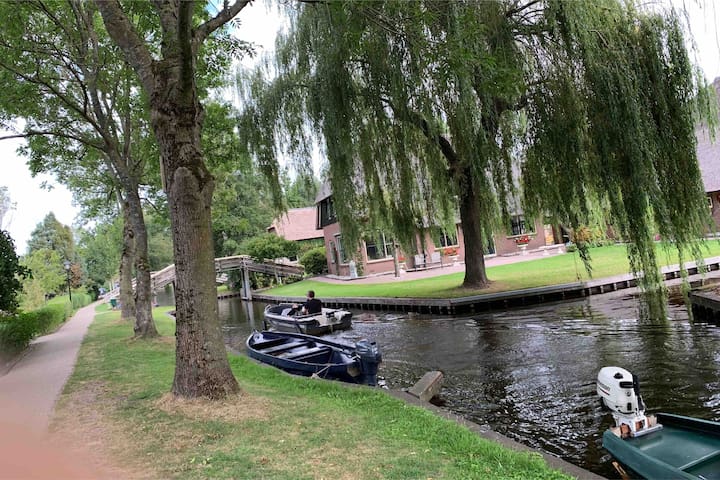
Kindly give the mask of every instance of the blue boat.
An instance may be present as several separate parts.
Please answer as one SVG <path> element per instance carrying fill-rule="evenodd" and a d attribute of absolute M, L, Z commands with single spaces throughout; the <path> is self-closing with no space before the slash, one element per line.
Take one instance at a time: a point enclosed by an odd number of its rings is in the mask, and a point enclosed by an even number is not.
<path fill-rule="evenodd" d="M 311 376 L 373 386 L 377 385 L 377 370 L 382 357 L 375 342 L 360 340 L 354 345 L 334 342 L 313 336 L 296 333 L 269 331 L 255 331 L 247 338 L 246 347 L 248 356 L 266 364 L 271 365 L 293 374 L 304 376 Z"/>
<path fill-rule="evenodd" d="M 648 479 L 672 479 L 720 480 L 720 423 L 712 421 L 664 413 L 645 415 L 645 406 L 640 394 L 638 377 L 619 367 L 603 367 L 598 375 L 597 392 L 601 399 L 601 405 L 611 411 L 616 425 L 603 433 L 603 447 L 623 465 L 641 477 Z M 626 477 L 624 469 L 613 463 L 621 476 Z"/>

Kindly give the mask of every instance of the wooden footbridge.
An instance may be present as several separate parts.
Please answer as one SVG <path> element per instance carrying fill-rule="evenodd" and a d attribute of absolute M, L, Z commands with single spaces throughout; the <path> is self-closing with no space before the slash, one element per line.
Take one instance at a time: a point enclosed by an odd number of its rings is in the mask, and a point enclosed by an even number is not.
<path fill-rule="evenodd" d="M 279 280 L 283 278 L 302 278 L 304 271 L 302 267 L 269 261 L 263 262 L 256 262 L 248 255 L 240 255 L 236 256 L 215 258 L 215 270 L 218 275 L 218 280 L 220 284 L 228 271 L 242 270 L 242 299 L 252 300 L 252 293 L 249 272 L 262 273 L 275 276 Z M 175 280 L 175 265 L 173 264 L 161 270 L 151 273 L 151 291 L 156 292 Z M 116 298 L 119 294 L 119 287 L 107 293 L 106 298 Z M 136 283 L 133 279 L 133 289 Z"/>

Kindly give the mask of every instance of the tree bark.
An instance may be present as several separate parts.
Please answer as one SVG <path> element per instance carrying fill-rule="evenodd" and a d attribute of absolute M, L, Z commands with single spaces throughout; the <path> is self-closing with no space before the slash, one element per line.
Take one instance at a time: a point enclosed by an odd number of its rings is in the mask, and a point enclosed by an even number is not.
<path fill-rule="evenodd" d="M 135 252 L 135 246 L 134 233 L 129 216 L 129 209 L 126 200 L 120 197 L 120 204 L 123 216 L 123 242 L 120 267 L 120 288 L 119 297 L 121 313 L 121 319 L 128 321 L 132 321 L 135 317 L 135 303 L 132 284 L 133 267 Z"/>
<path fill-rule="evenodd" d="M 465 187 L 460 189 L 459 202 L 459 207 L 465 246 L 465 275 L 463 283 L 464 288 L 487 288 L 490 282 L 487 277 L 484 260 L 484 238 L 481 225 L 478 198 L 475 192 L 475 187 L 470 176 L 470 172 L 466 172 L 467 179 L 464 183 Z"/>
<path fill-rule="evenodd" d="M 172 392 L 179 396 L 221 398 L 240 389 L 230 369 L 221 333 L 218 316 L 211 220 L 211 204 L 214 185 L 212 177 L 205 167 L 199 145 L 199 134 L 201 123 L 197 112 L 175 109 L 159 108 L 153 105 L 153 124 L 162 152 L 173 238 L 176 277 L 175 286 L 176 320 L 176 366 Z"/>
<path fill-rule="evenodd" d="M 135 247 L 135 275 L 136 283 L 134 300 L 135 304 L 135 314 L 134 333 L 136 338 L 150 338 L 158 336 L 158 332 L 156 328 L 152 314 L 152 290 L 150 270 L 148 255 L 148 240 L 146 227 L 137 185 L 129 185 L 126 192 L 128 217 L 134 231 Z"/>

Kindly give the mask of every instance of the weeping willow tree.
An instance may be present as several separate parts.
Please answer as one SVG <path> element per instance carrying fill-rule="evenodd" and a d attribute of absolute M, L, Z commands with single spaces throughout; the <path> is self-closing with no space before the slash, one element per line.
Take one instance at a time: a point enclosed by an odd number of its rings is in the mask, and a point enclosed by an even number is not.
<path fill-rule="evenodd" d="M 304 3 L 291 12 L 291 29 L 277 41 L 277 54 L 242 83 L 246 107 L 240 127 L 252 151 L 269 172 L 276 168 L 275 159 L 281 151 L 297 159 L 307 158 L 312 138 L 321 136 L 338 217 L 346 240 L 358 240 L 363 231 L 382 225 L 389 227 L 404 245 L 411 245 L 419 228 L 434 222 L 449 223 L 459 210 L 466 247 L 464 287 L 482 288 L 487 285 L 482 246 L 519 209 L 570 226 L 589 224 L 601 218 L 628 242 L 632 269 L 642 274 L 642 285 L 655 288 L 661 286 L 653 237 L 656 232 L 673 244 L 683 257 L 700 255 L 697 241 L 709 222 L 695 149 L 694 125 L 700 117 L 711 118 L 712 108 L 705 83 L 688 58 L 679 13 L 670 8 L 648 12 L 631 1 L 601 0 L 454 1 L 430 0 L 407 2 L 361 0 Z"/>

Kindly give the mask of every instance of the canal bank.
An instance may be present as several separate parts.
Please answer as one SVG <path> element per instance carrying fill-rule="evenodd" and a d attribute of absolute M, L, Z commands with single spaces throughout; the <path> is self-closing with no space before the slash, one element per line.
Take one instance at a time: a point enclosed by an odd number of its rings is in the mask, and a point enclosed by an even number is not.
<path fill-rule="evenodd" d="M 335 308 L 355 308 L 367 310 L 426 313 L 449 315 L 466 314 L 559 301 L 575 299 L 637 287 L 637 278 L 632 273 L 615 276 L 586 281 L 454 298 L 408 298 L 386 297 L 321 297 L 325 306 Z M 720 257 L 706 258 L 704 266 L 698 266 L 696 262 L 686 262 L 685 266 L 690 284 L 694 288 L 704 285 L 707 280 L 720 278 Z M 295 296 L 281 296 L 258 293 L 253 293 L 253 300 L 271 303 L 292 303 L 303 302 L 306 298 Z M 680 264 L 662 267 L 661 272 L 667 283 L 679 283 L 681 276 Z M 229 292 L 217 296 L 221 299 L 240 296 L 240 292 Z M 444 271 L 437 269 L 436 275 L 448 274 L 448 268 Z M 373 283 L 381 283 L 385 277 L 378 277 Z"/>
<path fill-rule="evenodd" d="M 458 316 L 355 310 L 353 329 L 330 335 L 338 341 L 355 342 L 361 338 L 377 340 L 383 355 L 380 373 L 391 390 L 409 389 L 427 370 L 440 370 L 445 376 L 442 393 L 443 408 L 533 449 L 540 450 L 599 475 L 613 478 L 616 474 L 611 465 L 612 459 L 602 447 L 602 433 L 612 422 L 611 416 L 599 408 L 595 387 L 596 373 L 604 366 L 619 365 L 639 375 L 644 399 L 651 412 L 668 412 L 711 420 L 720 420 L 720 368 L 715 360 L 720 354 L 720 324 L 692 321 L 678 291 L 671 295 L 667 319 L 644 318 L 636 290 L 626 289 L 579 299 Z M 262 329 L 263 304 L 230 299 L 219 303 L 226 343 L 242 350 L 246 338 L 253 328 Z M 679 278 L 667 283 L 680 283 Z"/>
<path fill-rule="evenodd" d="M 480 425 L 450 411 L 419 399 L 402 390 L 387 390 L 388 394 L 408 404 L 423 408 L 438 416 L 454 422 L 468 429 L 484 439 L 497 443 L 507 448 L 518 451 L 535 453 L 541 456 L 549 466 L 575 478 L 583 480 L 604 480 L 605 478 L 568 462 L 558 457 L 549 454 L 539 449 L 532 448 L 515 441 L 508 437 L 494 431 L 488 425 Z"/>

